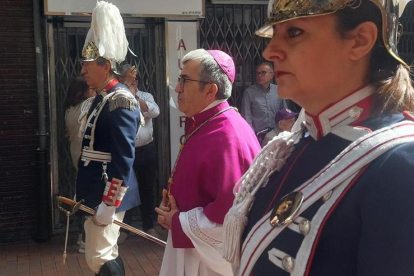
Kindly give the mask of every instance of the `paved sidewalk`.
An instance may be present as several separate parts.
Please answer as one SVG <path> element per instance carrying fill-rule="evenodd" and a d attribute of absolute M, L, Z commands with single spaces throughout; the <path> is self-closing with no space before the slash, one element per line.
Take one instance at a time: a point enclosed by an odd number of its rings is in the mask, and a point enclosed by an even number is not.
<path fill-rule="evenodd" d="M 62 261 L 62 256 L 64 248 L 64 236 L 60 235 L 52 238 L 50 242 L 38 244 L 33 241 L 23 243 L 9 244 L 0 244 L 0 276 L 10 276 L 14 275 L 29 276 L 48 276 L 54 275 L 59 276 L 71 275 L 95 276 L 89 269 L 84 258 L 84 254 L 78 253 L 77 236 L 73 235 L 69 236 L 66 265 Z M 164 250 L 162 246 L 146 240 L 134 234 L 130 234 L 126 242 L 119 247 L 120 253 L 124 261 L 126 272 L 126 276 L 155 276 L 159 274 Z M 160 228 L 156 228 L 158 232 L 162 235 L 164 240 L 166 240 L 167 231 Z"/>

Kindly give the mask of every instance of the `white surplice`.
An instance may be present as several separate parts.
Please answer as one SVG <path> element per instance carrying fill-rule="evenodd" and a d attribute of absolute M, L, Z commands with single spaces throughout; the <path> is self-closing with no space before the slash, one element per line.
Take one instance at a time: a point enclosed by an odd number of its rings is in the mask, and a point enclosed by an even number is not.
<path fill-rule="evenodd" d="M 217 275 L 229 276 L 233 275 L 231 264 L 221 257 L 220 249 L 222 245 L 223 230 L 222 225 L 211 222 L 203 213 L 203 208 L 199 207 L 186 212 L 180 212 L 179 218 L 184 232 L 192 242 L 195 248 L 173 248 L 172 237 L 171 233 L 169 232 L 160 276 L 219 276 Z"/>

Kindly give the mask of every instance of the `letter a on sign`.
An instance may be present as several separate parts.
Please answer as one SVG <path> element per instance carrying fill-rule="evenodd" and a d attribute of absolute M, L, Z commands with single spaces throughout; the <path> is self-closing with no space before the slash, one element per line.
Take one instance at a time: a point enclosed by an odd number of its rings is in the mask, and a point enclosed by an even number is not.
<path fill-rule="evenodd" d="M 177 50 L 180 50 L 180 48 L 183 48 L 186 52 L 186 48 L 185 43 L 183 39 L 180 39 Z"/>

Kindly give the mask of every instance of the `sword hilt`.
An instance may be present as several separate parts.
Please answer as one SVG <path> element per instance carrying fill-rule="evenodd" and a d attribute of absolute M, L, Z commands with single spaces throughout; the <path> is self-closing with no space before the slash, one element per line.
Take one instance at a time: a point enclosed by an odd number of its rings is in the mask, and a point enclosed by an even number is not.
<path fill-rule="evenodd" d="M 72 213 L 74 214 L 75 213 L 79 210 L 81 206 L 85 201 L 86 200 L 82 199 L 74 205 L 72 209 Z"/>
<path fill-rule="evenodd" d="M 57 205 L 58 209 L 66 214 L 67 221 L 66 226 L 65 242 L 63 256 L 63 264 L 65 264 L 66 263 L 67 253 L 66 253 L 68 237 L 69 229 L 69 217 L 74 214 L 81 208 L 82 204 L 84 201 L 83 199 L 78 202 L 76 202 L 70 199 L 64 197 L 58 196 L 57 199 Z M 61 206 L 61 203 L 64 203 L 70 206 L 71 206 L 71 210 L 68 210 Z"/>
<path fill-rule="evenodd" d="M 65 213 L 69 216 L 74 214 L 79 210 L 82 205 L 84 201 L 83 199 L 78 202 L 75 201 L 65 197 L 59 196 L 57 198 L 57 206 L 59 210 Z M 61 206 L 61 202 L 73 207 L 70 210 L 70 211 Z"/>

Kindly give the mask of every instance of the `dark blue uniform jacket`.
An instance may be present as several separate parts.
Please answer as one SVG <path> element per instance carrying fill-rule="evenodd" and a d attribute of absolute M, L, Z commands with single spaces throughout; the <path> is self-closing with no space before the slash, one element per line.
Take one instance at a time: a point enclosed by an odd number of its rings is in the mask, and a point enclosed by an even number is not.
<path fill-rule="evenodd" d="M 139 205 L 140 202 L 137 179 L 133 170 L 133 164 L 135 156 L 135 139 L 139 125 L 140 115 L 138 106 L 133 111 L 127 108 L 119 107 L 111 111 L 109 109 L 109 101 L 107 101 L 96 122 L 94 141 L 93 148 L 98 151 L 111 153 L 112 160 L 107 166 L 108 182 L 115 178 L 123 180 L 123 186 L 129 187 L 124 197 L 120 207 L 117 208 L 117 212 L 125 211 Z M 84 199 L 86 206 L 94 208 L 101 203 L 105 186 L 102 176 L 102 162 L 92 161 L 85 167 L 81 157 L 78 164 L 77 189 L 77 200 Z M 90 109 L 89 114 L 104 97 L 98 94 L 94 100 Z M 122 88 L 128 90 L 124 85 L 119 83 L 110 88 L 108 93 L 114 92 L 118 88 Z M 82 143 L 82 148 L 89 145 L 90 140 L 84 137 Z M 89 126 L 84 134 L 89 135 L 91 128 Z"/>
<path fill-rule="evenodd" d="M 396 147 L 374 160 L 341 201 L 322 227 L 320 239 L 316 247 L 313 260 L 309 265 L 309 276 L 414 276 L 414 142 Z M 295 147 L 295 150 L 280 173 L 272 175 L 266 187 L 258 192 L 249 215 L 249 222 L 244 234 L 245 238 L 256 222 L 265 214 L 265 210 L 273 207 L 279 199 L 299 186 L 320 170 L 346 147 L 351 143 L 331 133 L 316 142 L 311 136 L 302 139 Z M 293 231 L 283 231 L 264 251 L 254 267 L 252 275 L 259 276 L 273 275 L 290 275 L 269 261 L 268 252 L 274 247 L 294 257 L 304 237 Z M 403 120 L 403 115 L 383 115 L 361 124 L 375 130 L 387 125 Z M 300 216 L 306 217 L 322 205 L 317 202 Z M 270 203 L 277 192 L 276 200 Z"/>

